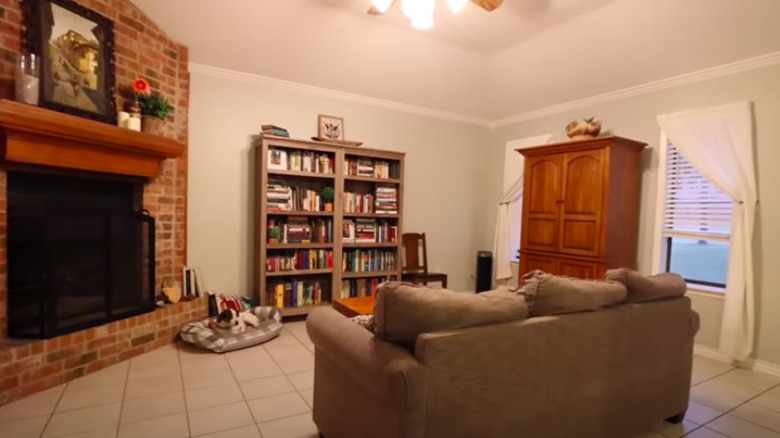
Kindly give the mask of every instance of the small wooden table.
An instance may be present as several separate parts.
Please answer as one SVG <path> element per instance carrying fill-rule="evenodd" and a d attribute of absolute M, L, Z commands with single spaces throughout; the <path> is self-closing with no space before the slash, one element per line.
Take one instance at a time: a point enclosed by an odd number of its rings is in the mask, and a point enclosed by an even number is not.
<path fill-rule="evenodd" d="M 359 315 L 368 315 L 373 314 L 375 299 L 372 295 L 365 297 L 358 297 L 338 299 L 333 301 L 333 308 L 348 317 L 351 317 Z"/>

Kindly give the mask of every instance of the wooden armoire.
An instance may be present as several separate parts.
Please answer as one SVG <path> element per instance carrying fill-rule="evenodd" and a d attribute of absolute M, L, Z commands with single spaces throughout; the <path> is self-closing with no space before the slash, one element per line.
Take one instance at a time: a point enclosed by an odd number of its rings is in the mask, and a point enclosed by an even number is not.
<path fill-rule="evenodd" d="M 580 278 L 601 278 L 607 269 L 622 267 L 636 268 L 636 256 L 640 182 L 639 156 L 646 143 L 613 136 L 520 149 L 516 150 L 525 157 L 522 225 L 521 232 L 519 273 L 521 277 L 527 272 L 537 269 L 550 273 Z"/>

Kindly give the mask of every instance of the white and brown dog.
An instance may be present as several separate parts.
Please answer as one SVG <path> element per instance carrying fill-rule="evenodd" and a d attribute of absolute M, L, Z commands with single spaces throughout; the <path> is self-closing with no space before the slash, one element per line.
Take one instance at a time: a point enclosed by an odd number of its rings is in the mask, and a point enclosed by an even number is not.
<path fill-rule="evenodd" d="M 256 327 L 260 324 L 260 322 L 256 315 L 248 311 L 241 312 L 231 309 L 227 309 L 217 314 L 216 327 L 223 330 L 228 330 L 232 333 L 239 333 L 246 330 L 247 326 Z"/>

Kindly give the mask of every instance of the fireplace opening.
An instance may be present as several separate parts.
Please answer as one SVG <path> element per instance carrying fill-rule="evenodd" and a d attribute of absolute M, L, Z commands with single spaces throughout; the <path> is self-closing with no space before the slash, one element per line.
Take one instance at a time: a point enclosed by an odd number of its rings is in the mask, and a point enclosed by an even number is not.
<path fill-rule="evenodd" d="M 143 181 L 137 179 L 125 180 L 54 174 L 9 171 L 7 183 L 8 333 L 10 337 L 27 338 L 49 338 L 154 310 L 154 246 L 154 219 L 141 210 Z"/>

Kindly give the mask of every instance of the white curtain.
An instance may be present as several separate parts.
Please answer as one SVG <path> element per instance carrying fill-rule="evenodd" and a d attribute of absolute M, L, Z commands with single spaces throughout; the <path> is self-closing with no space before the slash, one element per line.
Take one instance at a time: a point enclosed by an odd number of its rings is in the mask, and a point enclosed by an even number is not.
<path fill-rule="evenodd" d="M 754 163 L 752 109 L 748 101 L 733 104 L 658 116 L 658 123 L 671 142 L 694 168 L 734 201 L 725 300 L 719 350 L 737 361 L 745 361 L 752 352 L 755 332 L 754 281 L 752 255 L 752 246 L 757 199 L 757 187 Z"/>
<path fill-rule="evenodd" d="M 503 194 L 498 206 L 493 250 L 494 258 L 494 278 L 499 281 L 510 279 L 514 276 L 511 268 L 512 236 L 512 226 L 520 227 L 520 217 L 513 218 L 512 210 L 515 204 L 522 201 L 524 158 L 515 150 L 547 144 L 553 139 L 551 134 L 524 138 L 507 142 L 505 149 Z"/>

